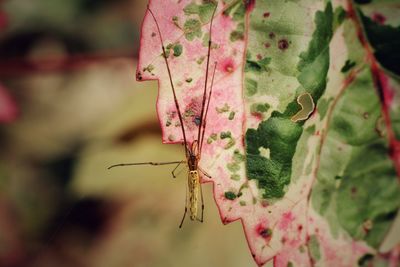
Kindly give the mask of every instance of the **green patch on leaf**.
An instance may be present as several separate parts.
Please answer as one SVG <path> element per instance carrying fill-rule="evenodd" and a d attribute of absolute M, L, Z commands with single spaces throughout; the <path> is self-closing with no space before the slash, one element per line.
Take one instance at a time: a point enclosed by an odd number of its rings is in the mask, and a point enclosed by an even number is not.
<path fill-rule="evenodd" d="M 253 103 L 250 107 L 250 112 L 253 114 L 260 114 L 268 112 L 269 108 L 270 110 L 270 105 L 267 103 Z"/>
<path fill-rule="evenodd" d="M 347 13 L 343 8 L 341 5 L 334 10 L 334 15 L 333 28 L 334 32 L 336 28 L 340 26 L 343 22 L 347 15 Z"/>
<path fill-rule="evenodd" d="M 236 143 L 235 139 L 231 138 L 230 139 L 224 147 L 224 149 L 228 149 L 234 146 Z"/>
<path fill-rule="evenodd" d="M 280 198 L 284 196 L 284 187 L 289 184 L 291 173 L 292 161 L 295 151 L 297 142 L 301 135 L 302 131 L 302 126 L 292 122 L 289 118 L 277 117 L 277 114 L 273 114 L 273 116 L 259 125 L 258 129 L 248 129 L 246 133 L 247 175 L 250 179 L 254 179 L 258 180 L 258 187 L 265 190 L 262 198 Z M 264 157 L 260 154 L 260 148 L 270 149 L 270 159 Z"/>
<path fill-rule="evenodd" d="M 231 111 L 228 118 L 229 120 L 233 120 L 235 116 L 235 112 L 233 111 Z"/>
<path fill-rule="evenodd" d="M 233 30 L 230 34 L 230 41 L 233 42 L 237 41 L 238 40 L 243 40 L 244 38 L 244 29 L 245 31 L 244 23 L 238 23 L 238 24 L 235 30 Z"/>
<path fill-rule="evenodd" d="M 271 61 L 271 58 L 269 57 L 265 57 L 265 58 L 255 61 L 250 59 L 246 59 L 245 72 L 249 72 L 250 71 L 259 73 L 268 71 L 268 67 L 267 67 Z"/>
<path fill-rule="evenodd" d="M 197 36 L 197 38 L 201 38 L 202 34 L 201 27 L 201 23 L 199 20 L 195 19 L 187 19 L 185 23 L 183 28 L 185 37 L 188 41 L 193 41 Z"/>
<path fill-rule="evenodd" d="M 233 157 L 235 162 L 243 162 L 245 160 L 245 156 L 241 154 L 239 150 L 235 150 L 234 152 L 234 156 Z"/>
<path fill-rule="evenodd" d="M 249 78 L 246 78 L 245 80 L 246 96 L 250 97 L 257 93 L 258 85 L 257 81 L 254 80 Z"/>
<path fill-rule="evenodd" d="M 229 111 L 230 110 L 230 106 L 226 103 L 225 102 L 224 106 L 220 107 L 216 107 L 217 114 L 218 113 L 224 113 Z"/>
<path fill-rule="evenodd" d="M 307 92 L 311 94 L 315 102 L 321 97 L 325 90 L 327 82 L 327 75 L 329 67 L 329 44 L 333 34 L 332 26 L 333 20 L 333 11 L 331 2 L 328 2 L 324 12 L 320 11 L 317 11 L 315 17 L 315 21 L 316 28 L 313 34 L 307 51 L 300 54 L 300 61 L 298 65 L 298 69 L 300 73 L 297 79 Z"/>
<path fill-rule="evenodd" d="M 348 59 L 348 61 L 347 59 L 343 67 L 341 68 L 341 72 L 344 73 L 348 72 L 351 69 L 356 65 L 356 62 L 352 61 Z"/>
<path fill-rule="evenodd" d="M 228 163 L 227 166 L 228 170 L 232 172 L 236 172 L 240 170 L 240 167 L 238 163 L 234 162 L 230 163 Z"/>
<path fill-rule="evenodd" d="M 231 138 L 232 136 L 230 131 L 226 131 L 228 132 L 221 132 L 220 135 L 221 140 L 222 139 Z"/>
<path fill-rule="evenodd" d="M 313 126 L 309 126 L 308 129 L 307 127 L 305 131 L 310 134 L 314 134 L 316 129 L 316 126 L 315 125 L 311 125 Z"/>
<path fill-rule="evenodd" d="M 167 59 L 170 55 L 172 50 L 174 56 L 177 57 L 181 55 L 183 51 L 183 48 L 181 44 L 179 43 L 169 43 L 165 48 L 165 56 Z"/>
<path fill-rule="evenodd" d="M 241 177 L 239 176 L 241 175 L 239 175 L 235 173 L 231 175 L 230 178 L 235 181 L 239 181 Z"/>
<path fill-rule="evenodd" d="M 215 133 L 213 133 L 213 135 L 212 133 L 208 139 L 207 138 L 207 143 L 210 144 L 214 141 L 216 141 L 218 137 L 219 136 Z"/>
<path fill-rule="evenodd" d="M 393 164 L 386 154 L 387 148 L 381 143 L 374 143 L 370 145 L 363 146 L 353 150 L 352 154 L 352 158 L 344 173 L 338 190 L 337 205 L 337 213 L 339 222 L 343 228 L 347 230 L 350 235 L 357 240 L 363 239 L 373 247 L 378 248 L 389 228 L 395 216 L 400 205 L 400 187 L 397 180 Z"/>
<path fill-rule="evenodd" d="M 233 0 L 226 6 L 223 12 L 223 15 L 233 17 L 231 18 L 235 21 L 242 21 L 245 15 L 246 9 L 244 3 L 244 1 L 238 0 Z"/>
<path fill-rule="evenodd" d="M 211 20 L 213 12 L 216 6 L 214 2 L 210 1 L 207 1 L 202 4 L 197 5 L 197 4 L 193 2 L 184 7 L 184 11 L 185 15 L 198 15 L 199 18 L 202 23 L 207 23 Z"/>
<path fill-rule="evenodd" d="M 310 253 L 311 257 L 316 261 L 317 261 L 321 258 L 320 247 L 319 242 L 316 236 L 315 235 L 311 235 L 309 240 L 308 242 L 308 246 Z"/>
<path fill-rule="evenodd" d="M 336 133 L 338 134 L 338 138 L 344 142 L 353 145 L 358 145 L 366 143 L 378 137 L 378 134 L 375 130 L 378 120 L 381 115 L 379 99 L 377 97 L 375 90 L 373 90 L 374 86 L 371 74 L 368 68 L 367 68 L 358 74 L 358 78 L 351 83 L 344 94 L 344 97 L 336 105 L 334 115 L 331 121 L 331 128 L 334 128 Z M 365 117 L 365 113 L 369 114 L 367 120 Z M 369 90 L 365 90 L 365 88 L 370 88 Z"/>
<path fill-rule="evenodd" d="M 237 196 L 234 192 L 230 191 L 226 191 L 224 195 L 226 199 L 233 200 L 237 198 Z"/>
<path fill-rule="evenodd" d="M 333 235 L 338 235 L 338 228 L 344 229 L 354 240 L 364 240 L 372 247 L 377 248 L 382 241 L 390 226 L 400 206 L 400 188 L 392 161 L 389 156 L 386 140 L 377 133 L 376 126 L 381 116 L 381 104 L 374 88 L 373 78 L 369 68 L 364 68 L 346 89 L 336 104 L 333 111 L 329 130 L 321 152 L 319 169 L 317 175 L 317 179 L 312 192 L 311 198 L 313 206 L 319 213 L 327 218 Z M 364 114 L 368 114 L 367 118 Z"/>
<path fill-rule="evenodd" d="M 180 56 L 182 53 L 183 49 L 182 45 L 178 43 L 179 44 L 175 44 L 173 47 L 173 55 L 176 57 Z"/>

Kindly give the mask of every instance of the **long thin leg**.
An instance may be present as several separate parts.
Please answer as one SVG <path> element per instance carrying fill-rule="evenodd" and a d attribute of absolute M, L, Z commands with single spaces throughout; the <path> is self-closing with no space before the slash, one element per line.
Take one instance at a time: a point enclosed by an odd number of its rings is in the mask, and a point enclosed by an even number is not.
<path fill-rule="evenodd" d="M 188 201 L 188 189 L 186 185 L 185 189 L 186 187 L 186 192 L 185 203 L 185 207 L 183 216 L 181 222 L 179 226 L 179 228 L 181 228 L 183 224 L 187 211 Z"/>
<path fill-rule="evenodd" d="M 184 160 L 182 161 L 180 161 L 172 171 L 171 173 L 172 173 L 173 178 L 176 178 L 175 172 L 180 165 L 184 162 L 186 162 Z"/>
<path fill-rule="evenodd" d="M 205 112 L 204 119 L 204 123 L 202 129 L 201 128 L 202 132 L 200 137 L 200 141 L 199 153 L 201 153 L 204 138 L 206 126 L 206 119 L 208 114 L 209 106 L 211 98 L 213 86 L 215 74 L 216 69 L 217 65 L 217 62 L 215 62 L 214 69 L 212 77 L 212 79 L 209 93 L 208 100 Z"/>
<path fill-rule="evenodd" d="M 207 177 L 211 179 L 213 178 L 209 175 L 209 174 L 199 167 L 198 168 L 200 171 L 202 173 Z"/>
<path fill-rule="evenodd" d="M 170 162 L 148 162 L 130 163 L 122 163 L 109 166 L 107 169 L 111 169 L 117 167 L 129 166 L 142 165 L 151 165 L 155 166 L 168 165 L 180 163 L 183 161 L 172 161 Z"/>
<path fill-rule="evenodd" d="M 188 156 L 187 142 L 185 130 L 183 122 L 183 120 L 179 105 L 176 94 L 175 88 L 173 82 L 171 71 L 169 66 L 165 49 L 163 42 L 163 40 L 159 26 L 159 25 L 155 16 L 149 6 L 147 4 L 147 8 L 154 20 L 156 25 L 159 36 L 160 42 L 161 42 L 162 50 L 163 57 L 167 68 L 169 78 L 171 87 L 172 89 L 175 106 L 177 110 L 178 116 L 181 126 L 184 141 L 185 149 L 185 155 Z"/>
<path fill-rule="evenodd" d="M 199 184 L 200 188 L 201 200 L 201 217 L 200 222 L 203 223 L 204 213 L 204 201 L 202 188 L 201 184 Z"/>
<path fill-rule="evenodd" d="M 201 113 L 200 118 L 200 122 L 198 132 L 198 136 L 197 140 L 200 141 L 201 136 L 201 132 L 202 126 L 204 122 L 204 110 L 206 102 L 207 91 L 208 81 L 209 64 L 210 58 L 211 49 L 212 37 L 212 27 L 215 13 L 217 9 L 218 5 L 218 3 L 217 3 L 213 11 L 213 13 L 211 17 L 209 32 L 209 36 L 207 57 L 206 68 L 205 77 L 205 81 L 203 95 Z"/>

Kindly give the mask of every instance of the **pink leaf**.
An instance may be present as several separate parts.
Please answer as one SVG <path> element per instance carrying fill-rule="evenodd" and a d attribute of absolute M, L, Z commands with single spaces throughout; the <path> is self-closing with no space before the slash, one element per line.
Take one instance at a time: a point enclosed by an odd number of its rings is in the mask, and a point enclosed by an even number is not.
<path fill-rule="evenodd" d="M 399 148 L 391 124 L 398 126 L 389 109 L 397 105 L 397 97 L 388 86 L 387 78 L 379 68 L 358 26 L 359 21 L 352 6 L 339 1 L 294 2 L 264 1 L 220 1 L 214 18 L 207 92 L 209 92 L 214 63 L 217 63 L 214 85 L 206 125 L 205 144 L 201 154 L 200 167 L 213 178 L 202 177 L 203 182 L 213 182 L 215 198 L 223 223 L 241 220 L 251 252 L 257 264 L 261 265 L 273 259 L 275 266 L 351 266 L 379 260 L 379 248 L 393 219 L 387 214 L 395 214 L 400 206 L 400 189 L 394 169 L 399 166 Z M 198 139 L 198 128 L 202 107 L 201 103 L 206 75 L 207 47 L 213 2 L 180 1 L 176 3 L 153 0 L 148 4 L 155 18 L 147 11 L 143 22 L 137 80 L 159 80 L 159 92 L 157 109 L 165 143 L 183 143 L 182 130 L 173 97 L 167 68 L 161 46 L 165 48 L 189 146 Z M 154 20 L 157 19 L 162 36 L 162 43 Z M 392 162 L 387 154 L 392 148 Z M 378 184 L 375 175 L 380 177 Z"/>

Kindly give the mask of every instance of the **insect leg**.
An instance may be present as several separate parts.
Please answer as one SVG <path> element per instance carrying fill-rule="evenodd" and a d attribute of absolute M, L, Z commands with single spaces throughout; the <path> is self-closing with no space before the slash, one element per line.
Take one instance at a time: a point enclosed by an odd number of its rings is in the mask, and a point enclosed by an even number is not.
<path fill-rule="evenodd" d="M 207 93 L 208 79 L 209 65 L 211 49 L 212 39 L 212 27 L 215 13 L 217 9 L 218 5 L 218 3 L 216 3 L 216 5 L 214 9 L 211 17 L 209 33 L 208 47 L 207 58 L 206 68 L 205 77 L 205 81 L 203 95 L 201 112 L 200 117 L 200 122 L 198 130 L 198 137 L 197 139 L 200 143 L 201 137 L 201 132 L 202 126 L 204 122 L 204 114 L 206 101 Z"/>
<path fill-rule="evenodd" d="M 186 185 L 186 192 L 185 203 L 185 207 L 183 217 L 180 223 L 179 228 L 182 228 L 183 223 L 187 212 L 188 200 L 188 188 Z"/>
<path fill-rule="evenodd" d="M 198 168 L 200 171 L 202 173 L 207 177 L 211 179 L 213 178 L 209 175 L 209 174 L 199 167 Z"/>
<path fill-rule="evenodd" d="M 215 62 L 212 78 L 207 104 L 204 117 L 204 123 L 202 127 L 201 132 L 199 144 L 199 153 L 201 153 L 205 133 L 206 125 L 206 121 L 208 113 L 209 106 L 212 94 L 213 85 L 214 81 L 215 73 L 217 65 L 217 62 Z M 199 130 L 200 132 L 200 129 Z"/>
<path fill-rule="evenodd" d="M 204 213 L 204 205 L 205 207 L 204 202 L 203 193 L 201 184 L 199 184 L 200 188 L 201 204 L 201 215 L 200 222 L 203 223 Z"/>
<path fill-rule="evenodd" d="M 187 143 L 188 144 L 186 137 L 186 134 L 183 122 L 182 114 L 180 110 L 179 104 L 177 98 L 175 89 L 169 64 L 168 62 L 166 53 L 160 28 L 156 18 L 154 14 L 150 8 L 147 4 L 147 9 L 150 13 L 153 18 L 156 25 L 160 40 L 162 48 L 162 52 L 165 63 L 167 68 L 168 74 L 169 79 L 173 95 L 175 105 L 178 115 L 179 120 L 181 125 L 182 132 L 185 146 L 185 154 L 187 157 L 188 153 Z M 214 17 L 214 12 L 213 15 Z"/>
<path fill-rule="evenodd" d="M 171 173 L 172 173 L 173 178 L 176 178 L 175 172 L 180 165 L 184 162 L 186 162 L 184 160 L 182 161 L 180 161 L 172 171 Z"/>
<path fill-rule="evenodd" d="M 107 169 L 111 169 L 117 167 L 129 166 L 144 165 L 150 165 L 157 166 L 168 165 L 180 163 L 183 161 L 172 161 L 170 162 L 148 162 L 130 163 L 122 163 L 109 166 Z"/>

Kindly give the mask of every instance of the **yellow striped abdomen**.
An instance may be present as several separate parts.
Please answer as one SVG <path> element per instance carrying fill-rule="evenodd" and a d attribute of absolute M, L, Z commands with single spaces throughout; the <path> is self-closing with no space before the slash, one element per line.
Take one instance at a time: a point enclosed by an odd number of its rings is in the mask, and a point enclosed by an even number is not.
<path fill-rule="evenodd" d="M 197 217 L 198 207 L 198 199 L 200 183 L 199 180 L 199 175 L 197 170 L 195 171 L 189 171 L 188 180 L 189 199 L 189 203 L 190 219 L 194 221 Z"/>

